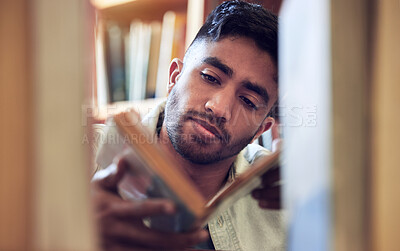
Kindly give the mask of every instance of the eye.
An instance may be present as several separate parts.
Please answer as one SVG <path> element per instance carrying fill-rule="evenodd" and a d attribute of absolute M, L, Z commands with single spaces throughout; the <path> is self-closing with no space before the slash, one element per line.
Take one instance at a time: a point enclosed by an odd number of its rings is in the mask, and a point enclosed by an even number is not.
<path fill-rule="evenodd" d="M 214 83 L 215 84 L 220 85 L 220 84 L 219 80 L 212 76 L 204 73 L 202 72 L 200 72 L 201 77 L 205 80 L 210 83 Z"/>
<path fill-rule="evenodd" d="M 257 106 L 251 101 L 247 98 L 243 96 L 240 96 L 240 97 L 245 104 L 246 105 L 250 108 L 256 110 L 257 110 Z"/>

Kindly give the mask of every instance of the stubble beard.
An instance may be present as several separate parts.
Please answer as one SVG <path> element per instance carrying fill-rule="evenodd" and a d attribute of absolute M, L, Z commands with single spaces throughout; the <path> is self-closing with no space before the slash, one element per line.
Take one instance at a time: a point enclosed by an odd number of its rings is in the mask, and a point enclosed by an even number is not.
<path fill-rule="evenodd" d="M 183 158 L 195 164 L 205 165 L 219 162 L 236 155 L 253 140 L 255 134 L 244 137 L 231 142 L 230 135 L 226 132 L 222 126 L 218 128 L 223 132 L 223 138 L 221 139 L 210 140 L 206 141 L 197 135 L 186 135 L 183 130 L 183 125 L 187 122 L 188 114 L 196 114 L 202 117 L 209 117 L 209 115 L 195 111 L 183 111 L 179 108 L 177 95 L 173 89 L 166 103 L 164 121 L 167 133 L 173 147 Z M 216 144 L 220 146 L 216 149 L 214 147 Z"/>

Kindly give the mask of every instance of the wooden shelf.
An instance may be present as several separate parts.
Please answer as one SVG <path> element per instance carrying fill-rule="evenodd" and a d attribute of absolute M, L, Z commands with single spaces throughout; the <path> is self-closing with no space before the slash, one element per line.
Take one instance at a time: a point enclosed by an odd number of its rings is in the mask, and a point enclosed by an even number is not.
<path fill-rule="evenodd" d="M 128 22 L 132 21 L 132 17 L 143 20 L 141 21 L 159 20 L 161 21 L 163 16 L 165 12 L 171 10 L 177 12 L 186 12 L 187 8 L 187 0 L 120 0 L 91 0 L 92 5 L 96 8 L 101 19 L 112 20 L 123 22 Z"/>

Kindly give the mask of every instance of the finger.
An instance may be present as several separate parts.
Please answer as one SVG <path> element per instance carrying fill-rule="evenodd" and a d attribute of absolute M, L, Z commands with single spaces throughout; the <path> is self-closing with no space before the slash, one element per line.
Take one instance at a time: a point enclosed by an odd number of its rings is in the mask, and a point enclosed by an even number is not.
<path fill-rule="evenodd" d="M 280 199 L 279 201 L 266 201 L 262 200 L 260 201 L 259 202 L 259 207 L 264 209 L 277 210 L 281 209 L 282 207 Z"/>
<path fill-rule="evenodd" d="M 132 202 L 134 201 L 123 201 L 115 205 L 111 205 L 114 211 L 115 215 L 121 218 L 141 218 L 148 217 L 156 215 L 163 215 L 167 214 L 168 215 L 172 214 L 176 212 L 176 208 L 173 202 L 169 200 L 165 199 L 147 199 L 149 200 L 138 201 Z"/>
<path fill-rule="evenodd" d="M 106 168 L 96 173 L 94 177 L 93 178 L 93 184 L 101 187 L 102 188 L 113 191 L 117 191 L 117 186 L 118 184 L 122 179 L 128 167 L 126 161 L 122 159 L 120 159 L 117 163 L 113 163 Z"/>
<path fill-rule="evenodd" d="M 276 187 L 272 187 L 257 189 L 253 190 L 252 194 L 253 198 L 260 200 L 267 200 L 271 199 L 276 200 L 280 199 L 281 195 L 281 186 L 274 186 Z"/>
<path fill-rule="evenodd" d="M 282 204 L 280 200 L 272 200 L 264 201 L 266 200 L 262 200 L 258 202 L 260 208 L 264 209 L 277 210 L 282 209 Z"/>
<path fill-rule="evenodd" d="M 149 251 L 152 250 L 144 247 L 140 247 L 135 245 L 129 244 L 127 244 L 120 240 L 116 239 L 109 243 L 103 243 L 102 246 L 102 250 L 109 251 L 133 251 L 131 250 L 140 251 Z"/>
<path fill-rule="evenodd" d="M 137 247 L 156 248 L 160 249 L 161 248 L 183 248 L 192 246 L 196 244 L 207 240 L 209 236 L 207 231 L 201 230 L 189 233 L 167 233 L 154 230 L 148 228 L 142 224 L 141 225 L 135 224 L 136 225 L 127 224 L 127 222 L 120 220 L 122 221 L 114 221 L 113 225 L 110 229 L 107 234 L 115 239 L 117 239 L 121 242 Z"/>
<path fill-rule="evenodd" d="M 95 211 L 99 218 L 104 217 L 110 214 L 110 215 L 114 215 L 113 213 L 113 209 L 118 205 L 122 203 L 128 203 L 122 199 L 116 192 L 112 192 L 94 184 L 92 185 L 91 194 L 91 199 L 92 199 Z"/>
<path fill-rule="evenodd" d="M 150 200 L 144 201 L 142 203 L 125 201 L 120 201 L 117 206 L 114 204 L 108 204 L 109 208 L 107 210 L 103 210 L 98 216 L 104 219 L 100 222 L 102 231 L 102 239 L 110 240 L 117 240 L 118 243 L 128 243 L 133 246 L 152 247 L 157 247 L 180 248 L 189 247 L 203 241 L 207 240 L 208 234 L 206 230 L 204 234 L 203 230 L 191 233 L 183 234 L 170 234 L 157 231 L 147 228 L 143 223 L 142 218 L 161 214 L 170 213 L 170 209 L 165 210 L 165 205 L 169 205 L 167 208 L 173 203 L 169 201 L 160 199 L 154 199 Z"/>
<path fill-rule="evenodd" d="M 102 241 L 101 246 L 102 250 L 107 251 L 133 251 L 131 250 L 138 251 L 154 251 L 154 248 L 143 246 L 138 245 L 140 244 L 135 243 L 131 243 L 131 242 L 119 237 L 115 237 L 107 239 L 107 242 Z M 161 249 L 164 250 L 166 249 Z"/>
<path fill-rule="evenodd" d="M 265 173 L 262 177 L 262 182 L 263 186 L 270 186 L 279 181 L 280 181 L 281 177 L 280 172 L 280 168 L 274 168 Z"/>
<path fill-rule="evenodd" d="M 148 245 L 149 247 L 158 248 L 164 247 L 171 248 L 186 248 L 191 247 L 199 243 L 204 242 L 209 239 L 209 233 L 205 230 L 199 230 L 194 232 L 186 233 L 168 233 L 156 231 L 151 229 L 147 229 L 147 231 L 141 231 L 137 236 L 137 242 L 143 245 Z"/>

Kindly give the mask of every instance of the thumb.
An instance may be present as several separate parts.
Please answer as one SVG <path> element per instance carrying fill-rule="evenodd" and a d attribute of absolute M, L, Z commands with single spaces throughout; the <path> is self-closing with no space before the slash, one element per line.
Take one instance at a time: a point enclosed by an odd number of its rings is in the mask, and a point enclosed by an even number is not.
<path fill-rule="evenodd" d="M 101 187 L 109 190 L 113 190 L 117 191 L 117 188 L 118 184 L 122 179 L 127 170 L 127 164 L 125 160 L 123 159 L 118 159 L 111 164 L 106 168 L 97 172 L 94 176 L 92 180 L 96 184 Z"/>

